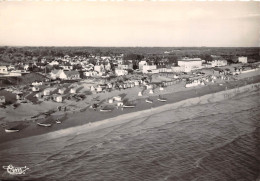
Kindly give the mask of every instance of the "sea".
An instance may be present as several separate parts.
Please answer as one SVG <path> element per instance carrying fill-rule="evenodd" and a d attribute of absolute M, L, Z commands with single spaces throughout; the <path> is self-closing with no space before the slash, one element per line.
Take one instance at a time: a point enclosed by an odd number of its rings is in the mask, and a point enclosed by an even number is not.
<path fill-rule="evenodd" d="M 88 180 L 99 181 L 103 180 L 114 181 L 208 181 L 253 181 L 260 180 L 260 89 L 245 92 L 228 99 L 213 99 L 201 97 L 194 101 L 187 101 L 177 106 L 173 104 L 170 108 L 163 111 L 152 111 L 148 114 L 126 119 L 124 115 L 112 124 L 88 124 L 86 129 L 78 128 L 69 128 L 68 131 L 64 130 L 57 131 L 53 133 L 10 141 L 0 145 L 0 180 L 56 180 L 69 181 Z M 9 166 L 29 168 L 23 174 L 11 175 L 2 166 Z"/>

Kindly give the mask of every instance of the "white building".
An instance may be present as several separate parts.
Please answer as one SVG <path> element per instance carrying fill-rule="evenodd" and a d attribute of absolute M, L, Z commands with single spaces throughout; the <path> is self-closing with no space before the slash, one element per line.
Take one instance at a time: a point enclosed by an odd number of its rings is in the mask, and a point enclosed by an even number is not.
<path fill-rule="evenodd" d="M 121 76 L 129 74 L 128 73 L 128 71 L 123 69 L 115 69 L 115 73 L 117 76 Z"/>
<path fill-rule="evenodd" d="M 152 62 L 147 63 L 146 61 L 143 61 L 139 62 L 139 70 L 140 70 L 144 73 L 152 73 L 154 69 L 155 71 L 157 68 L 157 66 Z"/>
<path fill-rule="evenodd" d="M 247 57 L 238 57 L 238 62 L 243 63 L 248 63 Z"/>
<path fill-rule="evenodd" d="M 193 70 L 200 69 L 202 68 L 202 60 L 199 58 L 185 58 L 179 61 L 178 62 L 178 66 L 182 67 L 184 70 L 184 72 L 189 72 Z"/>
<path fill-rule="evenodd" d="M 7 66 L 0 66 L 0 74 L 8 74 L 8 71 Z"/>
<path fill-rule="evenodd" d="M 216 67 L 225 66 L 227 65 L 227 60 L 212 60 L 214 61 L 210 62 L 212 67 Z"/>

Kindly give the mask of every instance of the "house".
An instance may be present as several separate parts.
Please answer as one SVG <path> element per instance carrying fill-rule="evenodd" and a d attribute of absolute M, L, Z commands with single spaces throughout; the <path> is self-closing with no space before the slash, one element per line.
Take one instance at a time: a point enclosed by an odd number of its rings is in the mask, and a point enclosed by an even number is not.
<path fill-rule="evenodd" d="M 43 92 L 44 97 L 45 96 L 49 96 L 50 94 L 50 90 L 49 89 L 45 89 Z"/>
<path fill-rule="evenodd" d="M 66 89 L 67 88 L 60 88 L 58 91 L 59 94 L 64 94 L 64 93 Z"/>
<path fill-rule="evenodd" d="M 147 63 L 146 61 L 140 61 L 138 65 L 139 66 L 139 70 L 143 71 L 141 70 L 143 70 L 143 66 L 148 64 Z"/>
<path fill-rule="evenodd" d="M 16 99 L 19 100 L 23 100 L 24 98 L 24 97 L 23 93 L 17 93 L 16 95 Z"/>
<path fill-rule="evenodd" d="M 159 64 L 158 62 L 157 68 L 159 72 L 167 72 L 167 70 L 166 66 L 164 62 L 160 62 Z"/>
<path fill-rule="evenodd" d="M 152 69 L 153 70 L 157 69 L 157 66 L 151 61 L 152 62 L 148 62 L 142 66 L 142 72 L 145 73 L 152 73 Z"/>
<path fill-rule="evenodd" d="M 104 72 L 105 69 L 103 64 L 98 64 L 94 66 L 94 70 L 98 72 Z"/>
<path fill-rule="evenodd" d="M 119 96 L 115 96 L 114 99 L 116 101 L 122 101 L 122 98 Z"/>
<path fill-rule="evenodd" d="M 115 73 L 118 77 L 119 76 L 127 75 L 128 73 L 128 71 L 123 69 L 119 69 L 117 68 L 115 69 Z"/>
<path fill-rule="evenodd" d="M 178 65 L 180 68 L 181 66 L 184 72 L 189 72 L 193 70 L 200 69 L 202 68 L 202 60 L 199 58 L 185 58 L 187 57 L 183 58 L 183 59 L 178 61 Z"/>
<path fill-rule="evenodd" d="M 40 90 L 39 87 L 32 87 L 32 91 L 35 92 L 39 91 Z"/>
<path fill-rule="evenodd" d="M 133 69 L 133 65 L 132 60 L 123 60 L 121 63 L 121 60 L 119 64 L 118 62 L 118 69 L 128 70 L 129 69 Z"/>
<path fill-rule="evenodd" d="M 65 80 L 75 80 L 80 79 L 80 75 L 78 71 L 62 71 L 60 74 L 59 78 Z"/>
<path fill-rule="evenodd" d="M 87 77 L 91 77 L 96 76 L 99 74 L 95 71 L 85 71 L 87 72 L 83 72 L 83 75 Z"/>
<path fill-rule="evenodd" d="M 51 79 L 55 79 L 54 80 L 58 78 L 60 78 L 60 74 L 64 71 L 63 70 L 55 69 L 51 71 L 50 74 Z"/>
<path fill-rule="evenodd" d="M 75 94 L 76 92 L 76 88 L 71 88 L 70 91 L 71 94 Z"/>
<path fill-rule="evenodd" d="M 40 98 L 42 97 L 42 93 L 39 93 L 35 94 L 35 97 Z"/>
<path fill-rule="evenodd" d="M 58 95 L 54 95 L 53 98 L 54 101 L 58 102 L 62 102 L 63 100 L 62 96 Z"/>
<path fill-rule="evenodd" d="M 238 57 L 238 62 L 243 63 L 248 63 L 247 57 Z"/>
<path fill-rule="evenodd" d="M 59 66 L 65 70 L 72 70 L 73 68 L 73 67 L 69 62 L 65 62 L 63 63 Z"/>
<path fill-rule="evenodd" d="M 211 66 L 214 67 L 226 66 L 227 64 L 227 60 L 221 59 L 217 59 L 219 60 L 214 60 L 210 62 Z"/>
<path fill-rule="evenodd" d="M 8 74 L 8 71 L 7 66 L 0 66 L 0 74 Z"/>
<path fill-rule="evenodd" d="M 30 66 L 27 64 L 26 63 L 23 67 L 25 71 L 28 71 Z"/>
<path fill-rule="evenodd" d="M 59 65 L 59 62 L 55 60 L 53 60 L 53 61 L 49 63 L 49 65 L 54 66 L 55 65 Z"/>
<path fill-rule="evenodd" d="M 6 99 L 5 101 L 5 96 L 0 96 L 0 105 L 5 103 Z"/>

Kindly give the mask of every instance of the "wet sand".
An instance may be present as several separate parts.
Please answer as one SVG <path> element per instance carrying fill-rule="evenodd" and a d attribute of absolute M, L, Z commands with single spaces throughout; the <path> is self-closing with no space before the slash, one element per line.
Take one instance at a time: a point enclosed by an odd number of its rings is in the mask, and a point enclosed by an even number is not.
<path fill-rule="evenodd" d="M 64 129 L 76 126 L 87 124 L 91 122 L 95 122 L 110 118 L 117 117 L 125 114 L 144 110 L 148 110 L 157 107 L 167 104 L 175 103 L 186 99 L 198 97 L 208 94 L 211 94 L 217 92 L 223 91 L 227 89 L 232 89 L 251 84 L 255 83 L 260 82 L 260 75 L 252 77 L 249 77 L 235 81 L 231 81 L 224 83 L 221 85 L 217 84 L 200 87 L 192 88 L 188 88 L 182 91 L 168 94 L 164 94 L 163 97 L 167 98 L 167 102 L 161 102 L 157 101 L 158 96 L 150 96 L 151 99 L 154 100 L 153 104 L 149 104 L 144 101 L 144 98 L 137 99 L 135 108 L 114 109 L 113 111 L 109 112 L 103 112 L 95 111 L 91 109 L 87 109 L 82 112 L 71 113 L 61 119 L 62 123 L 60 124 L 54 124 L 50 127 L 40 127 L 34 122 L 30 120 L 23 122 L 26 127 L 20 131 L 16 133 L 5 133 L 3 129 L 0 132 L 0 143 L 22 138 L 43 134 L 58 130 Z"/>

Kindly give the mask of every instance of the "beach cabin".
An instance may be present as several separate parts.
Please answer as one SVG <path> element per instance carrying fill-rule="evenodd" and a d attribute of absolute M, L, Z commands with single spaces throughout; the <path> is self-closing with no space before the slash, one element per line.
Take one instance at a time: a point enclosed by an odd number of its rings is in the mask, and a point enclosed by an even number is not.
<path fill-rule="evenodd" d="M 140 92 L 139 91 L 138 96 L 142 96 L 142 92 Z"/>
<path fill-rule="evenodd" d="M 113 98 L 115 99 L 113 100 L 118 101 L 122 101 L 122 98 L 119 96 L 117 96 Z"/>
<path fill-rule="evenodd" d="M 67 88 L 60 88 L 58 91 L 59 94 L 64 94 L 66 89 Z"/>
<path fill-rule="evenodd" d="M 43 92 L 44 97 L 45 96 L 49 96 L 50 94 L 50 90 L 49 89 L 45 89 Z"/>
<path fill-rule="evenodd" d="M 5 96 L 0 96 L 0 105 L 5 103 Z"/>
<path fill-rule="evenodd" d="M 76 92 L 76 88 L 71 88 L 70 91 L 71 94 L 75 94 Z"/>
<path fill-rule="evenodd" d="M 123 106 L 123 102 L 118 102 L 117 105 L 118 107 Z"/>
<path fill-rule="evenodd" d="M 38 92 L 40 90 L 39 87 L 32 87 L 32 91 L 34 92 Z"/>

